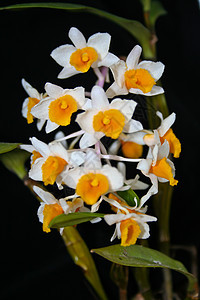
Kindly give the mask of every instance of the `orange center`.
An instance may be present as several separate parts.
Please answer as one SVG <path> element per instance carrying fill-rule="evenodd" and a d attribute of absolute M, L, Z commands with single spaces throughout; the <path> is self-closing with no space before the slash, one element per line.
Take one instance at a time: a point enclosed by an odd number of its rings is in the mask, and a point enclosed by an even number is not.
<path fill-rule="evenodd" d="M 138 224 L 135 220 L 131 219 L 126 219 L 128 220 L 123 220 L 120 225 L 121 237 L 121 245 L 124 246 L 128 246 L 132 245 L 136 243 L 137 239 L 141 232 L 140 228 Z"/>
<path fill-rule="evenodd" d="M 56 177 L 62 172 L 64 168 L 67 164 L 67 162 L 63 159 L 59 157 L 49 156 L 45 162 L 42 166 L 42 172 L 44 185 L 48 185 L 49 184 L 53 185 L 56 180 Z"/>
<path fill-rule="evenodd" d="M 91 47 L 84 47 L 86 48 L 78 49 L 74 52 L 72 54 L 70 58 L 70 64 L 75 67 L 76 70 L 79 71 L 83 72 L 87 72 L 92 64 L 98 59 L 98 55 L 95 49 Z"/>
<path fill-rule="evenodd" d="M 27 123 L 29 124 L 33 122 L 33 115 L 31 114 L 31 110 L 35 105 L 39 103 L 40 100 L 36 99 L 38 98 L 33 98 L 29 97 L 28 99 L 29 99 L 27 107 L 28 111 L 27 112 Z"/>
<path fill-rule="evenodd" d="M 38 152 L 39 151 L 33 150 L 32 154 L 32 158 L 31 167 L 33 165 L 36 160 L 37 159 L 43 156 Z"/>
<path fill-rule="evenodd" d="M 107 192 L 109 188 L 109 184 L 108 180 L 106 176 L 102 174 L 89 173 L 85 175 L 84 175 L 80 178 L 76 187 L 76 192 L 87 204 L 92 205 L 97 202 L 97 201 L 99 197 Z"/>
<path fill-rule="evenodd" d="M 168 141 L 170 148 L 170 153 L 173 153 L 174 157 L 177 158 L 180 156 L 181 148 L 181 144 L 179 140 L 176 136 L 171 128 L 165 133 L 165 135 L 161 137 L 160 136 L 160 140 L 162 144 L 166 139 Z"/>
<path fill-rule="evenodd" d="M 156 165 L 151 167 L 149 171 L 149 172 L 154 174 L 159 177 L 169 180 L 171 186 L 177 185 L 178 181 L 179 180 L 175 180 L 172 173 L 172 169 L 167 160 L 165 156 L 163 159 L 157 161 Z"/>
<path fill-rule="evenodd" d="M 98 132 L 102 132 L 108 137 L 110 137 L 114 139 L 117 139 L 121 133 L 125 124 L 125 118 L 124 116 L 119 110 L 115 109 L 111 109 L 103 112 L 101 111 L 96 115 L 94 116 L 93 121 L 93 126 L 94 130 Z"/>
<path fill-rule="evenodd" d="M 143 146 L 133 142 L 129 141 L 125 141 L 121 140 L 122 147 L 122 151 L 124 156 L 130 158 L 138 158 L 142 156 L 143 148 Z"/>
<path fill-rule="evenodd" d="M 145 69 L 135 69 L 137 70 L 131 69 L 133 70 L 127 70 L 124 75 L 125 77 L 125 83 L 128 90 L 132 88 L 134 88 L 142 90 L 143 93 L 147 93 L 151 91 L 152 88 L 156 83 L 154 79 L 149 72 Z"/>
<path fill-rule="evenodd" d="M 53 204 L 47 204 L 44 206 L 43 213 L 44 218 L 43 219 L 43 231 L 48 233 L 49 232 L 51 231 L 49 227 L 48 226 L 52 219 L 59 215 L 64 213 L 64 212 L 61 206 L 57 203 Z"/>
<path fill-rule="evenodd" d="M 57 124 L 62 126 L 66 126 L 69 124 L 70 124 L 72 112 L 73 113 L 77 111 L 77 103 L 75 99 L 71 96 L 69 95 L 65 95 L 61 97 L 51 102 L 51 103 L 49 106 L 49 117 L 51 121 L 56 123 Z"/>

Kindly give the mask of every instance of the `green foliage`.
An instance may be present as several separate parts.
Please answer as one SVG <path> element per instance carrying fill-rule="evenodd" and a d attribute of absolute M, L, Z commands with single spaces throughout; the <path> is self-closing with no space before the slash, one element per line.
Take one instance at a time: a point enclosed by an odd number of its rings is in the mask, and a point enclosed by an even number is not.
<path fill-rule="evenodd" d="M 133 207 L 137 204 L 138 207 L 140 203 L 140 200 L 137 194 L 131 189 L 128 190 L 124 191 L 118 191 L 117 193 L 120 197 L 124 199 L 128 205 Z"/>
<path fill-rule="evenodd" d="M 17 148 L 20 144 L 21 143 L 6 143 L 0 142 L 0 154 L 5 153 Z"/>
<path fill-rule="evenodd" d="M 122 246 L 118 244 L 116 245 L 110 246 L 102 248 L 96 249 L 90 251 L 98 254 L 108 260 L 114 263 L 126 266 L 135 267 L 151 267 L 155 268 L 157 267 L 161 268 L 165 268 L 177 271 L 183 274 L 187 277 L 189 281 L 189 285 L 188 292 L 192 292 L 195 288 L 196 282 L 196 278 L 190 273 L 187 270 L 182 263 L 178 261 L 173 259 L 159 251 L 149 248 L 144 247 L 139 245 L 133 245 L 126 247 Z"/>
<path fill-rule="evenodd" d="M 150 46 L 151 33 L 149 29 L 146 28 L 143 24 L 138 21 L 134 20 L 126 19 L 96 8 L 83 5 L 66 3 L 56 3 L 52 2 L 50 3 L 28 3 L 18 4 L 2 7 L 0 7 L 0 10 L 15 10 L 19 9 L 38 8 L 43 8 L 56 9 L 65 10 L 71 12 L 81 12 L 90 13 L 107 19 L 117 24 L 122 27 L 130 33 L 140 44 L 143 48 L 143 52 L 144 56 L 150 58 L 155 57 Z"/>
<path fill-rule="evenodd" d="M 82 212 L 78 212 L 74 213 L 64 214 L 59 215 L 52 219 L 49 225 L 49 227 L 54 228 L 60 228 L 64 227 L 71 226 L 82 223 L 90 221 L 98 217 L 103 218 L 104 216 L 105 215 L 100 213 Z"/>
<path fill-rule="evenodd" d="M 7 169 L 16 174 L 22 181 L 27 174 L 27 172 L 25 168 L 25 163 L 28 158 L 29 158 L 30 155 L 31 154 L 23 150 L 16 148 L 19 145 L 17 143 L 15 148 L 17 149 L 12 150 L 11 148 L 14 147 L 14 144 L 9 144 L 11 145 L 6 148 L 5 145 L 7 144 L 4 144 L 4 147 L 0 148 L 8 151 L 10 152 L 7 152 L 0 154 L 0 160 L 4 165 Z"/>

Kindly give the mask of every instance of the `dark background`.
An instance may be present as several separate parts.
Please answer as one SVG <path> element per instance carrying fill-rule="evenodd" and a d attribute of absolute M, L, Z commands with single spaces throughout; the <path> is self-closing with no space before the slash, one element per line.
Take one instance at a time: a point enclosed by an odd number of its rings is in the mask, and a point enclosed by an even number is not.
<path fill-rule="evenodd" d="M 90 80 L 85 83 L 85 77 L 78 76 L 65 80 L 60 80 L 56 78 L 61 69 L 48 54 L 58 46 L 70 42 L 68 38 L 68 31 L 71 26 L 76 26 L 88 37 L 96 32 L 107 32 L 111 34 L 112 38 L 110 51 L 118 55 L 127 55 L 136 43 L 132 36 L 120 27 L 104 19 L 84 13 L 70 13 L 57 10 L 43 9 L 33 9 L 17 11 L 0 11 L 0 38 L 1 78 L 0 85 L 1 107 L 0 113 L 1 129 L 1 142 L 16 142 L 29 143 L 28 138 L 34 135 L 43 140 L 44 131 L 38 134 L 34 123 L 28 126 L 25 119 L 21 115 L 21 106 L 26 94 L 21 85 L 21 77 L 25 79 L 42 93 L 44 85 L 47 81 L 69 88 L 81 85 L 91 88 Z M 200 134 L 199 99 L 199 76 L 200 62 L 199 58 L 200 50 L 199 35 L 200 23 L 198 2 L 194 0 L 176 1 L 162 0 L 167 13 L 158 19 L 156 25 L 156 32 L 158 37 L 157 48 L 158 60 L 162 61 L 166 66 L 162 81 L 165 91 L 170 112 L 174 112 L 178 115 L 173 128 L 182 143 L 182 150 L 181 157 L 175 161 L 176 169 L 176 177 L 180 182 L 174 190 L 170 220 L 171 240 L 173 245 L 195 246 L 199 250 L 199 210 L 200 206 L 199 187 L 199 151 L 198 147 Z M 75 266 L 66 252 L 65 247 L 58 233 L 54 231 L 50 234 L 42 233 L 42 225 L 38 222 L 37 213 L 38 203 L 17 177 L 1 166 L 1 248 L 2 252 L 1 259 L 2 286 L 0 292 L 0 299 L 13 299 L 19 297 L 26 300 L 28 296 L 47 299 L 74 299 L 93 298 L 79 268 Z M 142 11 L 139 1 L 129 1 L 125 0 L 121 2 L 105 1 L 70 1 L 71 3 L 86 4 L 131 19 L 136 19 L 143 22 Z M 109 240 L 114 228 L 110 228 L 102 223 L 94 225 L 84 224 L 78 227 L 90 249 L 110 245 Z M 107 293 L 110 299 L 116 299 L 118 294 L 116 286 L 109 281 L 110 263 L 94 255 L 95 261 Z M 173 253 L 174 257 L 183 261 L 187 268 L 191 272 L 190 255 L 180 250 Z M 176 284 L 180 286 L 186 279 L 181 276 L 176 275 Z M 1 6 L 16 3 L 13 1 L 2 1 Z M 48 141 L 53 139 L 54 133 L 48 135 Z M 91 74 L 92 85 L 95 77 Z M 153 232 L 154 226 L 149 225 Z"/>

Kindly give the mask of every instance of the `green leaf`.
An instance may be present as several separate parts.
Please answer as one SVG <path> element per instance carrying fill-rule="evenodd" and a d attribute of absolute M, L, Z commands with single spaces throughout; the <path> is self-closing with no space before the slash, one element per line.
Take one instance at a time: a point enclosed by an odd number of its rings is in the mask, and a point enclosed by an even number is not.
<path fill-rule="evenodd" d="M 19 143 L 6 143 L 0 142 L 0 154 L 8 152 L 16 148 L 21 144 Z"/>
<path fill-rule="evenodd" d="M 66 10 L 72 12 L 81 12 L 90 13 L 107 19 L 117 24 L 125 29 L 132 35 L 136 38 L 143 48 L 144 57 L 153 58 L 154 56 L 150 45 L 151 35 L 150 31 L 141 23 L 137 21 L 128 19 L 121 17 L 115 15 L 102 10 L 96 8 L 83 5 L 76 4 L 62 3 L 56 3 L 50 2 L 52 3 L 29 3 L 19 4 L 2 7 L 0 7 L 0 10 L 20 9 L 37 8 L 44 8 L 55 9 Z"/>
<path fill-rule="evenodd" d="M 4 153 L 0 155 L 0 160 L 4 165 L 7 169 L 15 173 L 22 181 L 27 174 L 27 172 L 24 165 L 26 161 L 30 155 L 30 153 L 20 149 L 14 149 L 14 150 Z"/>
<path fill-rule="evenodd" d="M 195 277 L 190 273 L 187 270 L 182 263 L 178 261 L 173 259 L 166 255 L 156 250 L 138 245 L 133 245 L 126 247 L 122 246 L 118 244 L 116 245 L 90 250 L 93 252 L 98 254 L 108 260 L 115 263 L 127 266 L 134 267 L 153 267 L 166 268 L 174 270 L 179 272 L 183 274 L 188 277 L 189 283 L 189 287 L 190 287 L 188 291 L 192 293 L 195 289 L 195 286 L 197 281 Z"/>
<path fill-rule="evenodd" d="M 138 245 L 133 245 L 126 247 L 122 246 L 118 244 L 116 245 L 110 246 L 102 248 L 97 249 L 93 249 L 92 251 L 109 260 L 115 263 L 132 267 L 154 267 L 167 268 L 175 270 L 189 276 L 193 277 L 193 275 L 188 272 L 181 262 L 175 260 L 156 250 Z"/>
<path fill-rule="evenodd" d="M 167 14 L 167 12 L 164 8 L 161 2 L 156 0 L 154 1 L 152 1 L 151 6 L 149 17 L 151 25 L 153 26 L 151 27 L 155 27 L 155 24 L 158 18 L 163 15 Z"/>
<path fill-rule="evenodd" d="M 120 197 L 124 199 L 128 205 L 133 207 L 137 204 L 138 207 L 140 203 L 140 198 L 138 196 L 132 189 L 129 189 L 125 191 L 118 191 L 117 193 Z"/>
<path fill-rule="evenodd" d="M 53 219 L 51 221 L 49 225 L 49 227 L 54 228 L 60 228 L 64 227 L 71 226 L 82 223 L 90 221 L 98 217 L 103 218 L 104 216 L 105 215 L 100 213 L 82 212 L 75 212 L 77 213 L 62 214 L 57 216 Z"/>

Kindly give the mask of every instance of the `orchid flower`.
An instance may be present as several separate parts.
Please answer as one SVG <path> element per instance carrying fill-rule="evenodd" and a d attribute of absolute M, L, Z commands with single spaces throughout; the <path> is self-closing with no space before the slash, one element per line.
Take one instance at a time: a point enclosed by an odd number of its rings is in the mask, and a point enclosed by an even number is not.
<path fill-rule="evenodd" d="M 102 66 L 109 67 L 120 59 L 112 53 L 108 52 L 110 44 L 111 36 L 107 33 L 97 33 L 89 37 L 87 43 L 86 40 L 82 33 L 75 27 L 71 27 L 68 34 L 70 39 L 74 45 L 68 44 L 63 45 L 58 47 L 52 51 L 51 56 L 57 63 L 63 67 L 62 71 L 59 73 L 58 78 L 67 78 L 80 73 L 84 73 L 88 71 L 90 67 L 95 69 Z"/>
<path fill-rule="evenodd" d="M 113 139 L 117 139 L 122 132 L 134 132 L 143 129 L 142 124 L 138 121 L 131 119 L 137 104 L 134 100 L 123 100 L 119 98 L 114 99 L 110 104 L 103 88 L 97 86 L 93 86 L 91 93 L 91 106 L 86 111 L 82 113 L 77 116 L 76 121 L 85 132 L 80 141 L 80 148 L 88 147 L 93 145 L 97 142 L 104 136 L 110 137 Z"/>
<path fill-rule="evenodd" d="M 80 196 L 86 204 L 92 205 L 98 201 L 99 197 L 110 192 L 110 191 L 114 191 L 118 190 L 122 187 L 124 182 L 122 174 L 116 168 L 106 164 L 102 166 L 101 161 L 96 153 L 93 149 L 88 149 L 86 153 L 84 165 L 76 168 L 66 173 L 66 177 L 63 177 L 63 182 L 68 186 L 76 190 L 76 195 Z"/>
<path fill-rule="evenodd" d="M 22 108 L 22 116 L 27 119 L 27 123 L 29 124 L 33 122 L 34 117 L 31 112 L 32 108 L 36 105 L 41 102 L 45 99 L 47 99 L 47 95 L 42 93 L 40 93 L 34 88 L 24 79 L 22 79 L 22 85 L 29 97 L 26 98 L 23 103 Z M 42 119 L 42 118 L 37 121 L 37 126 L 38 130 L 41 130 L 45 122 L 45 119 Z"/>
<path fill-rule="evenodd" d="M 149 151 L 147 155 L 146 159 L 142 159 L 138 164 L 137 167 L 145 176 L 149 177 L 152 183 L 152 185 L 146 195 L 141 198 L 141 204 L 139 205 L 143 205 L 152 195 L 157 193 L 158 191 L 158 182 L 169 182 L 171 186 L 177 185 L 178 181 L 178 180 L 174 179 L 175 173 L 175 168 L 173 162 L 168 158 L 169 152 L 169 145 L 167 141 L 166 141 L 161 145 L 160 146 L 156 145 L 152 148 L 149 148 Z"/>
<path fill-rule="evenodd" d="M 49 144 L 48 145 L 34 137 L 30 138 L 32 145 L 21 145 L 21 148 L 28 151 L 32 153 L 31 164 L 31 168 L 29 172 L 29 177 L 35 180 L 42 181 L 44 182 L 44 185 L 53 184 L 57 182 L 58 184 L 62 182 L 62 175 L 61 177 L 62 172 L 83 163 L 84 161 L 84 154 L 80 152 L 74 152 L 70 154 L 63 146 L 61 143 L 57 143 Z"/>
<path fill-rule="evenodd" d="M 117 210 L 117 214 L 108 214 L 104 216 L 104 219 L 108 225 L 117 224 L 113 235 L 111 238 L 111 242 L 117 237 L 119 240 L 121 237 L 121 246 L 129 246 L 135 244 L 138 238 L 142 239 L 146 239 L 150 236 L 149 229 L 149 225 L 146 223 L 149 222 L 156 221 L 158 218 L 151 216 L 145 214 L 146 208 L 140 209 L 133 207 L 129 206 L 125 201 L 124 203 L 116 199 L 110 199 L 104 196 L 104 200 L 111 204 L 111 206 Z"/>
<path fill-rule="evenodd" d="M 77 87 L 74 89 L 64 89 L 59 86 L 50 83 L 46 83 L 45 88 L 46 91 L 49 96 L 48 99 L 41 102 L 36 105 L 32 108 L 31 112 L 37 119 L 47 120 L 46 131 L 48 133 L 56 129 L 60 126 L 65 126 L 69 125 L 71 121 L 71 117 L 73 113 L 82 108 L 86 101 L 83 87 Z"/>
<path fill-rule="evenodd" d="M 165 92 L 162 87 L 156 85 L 156 83 L 160 78 L 164 70 L 164 66 L 161 62 L 145 61 L 146 60 L 139 62 L 142 49 L 138 44 L 132 50 L 127 57 L 126 61 L 120 60 L 115 64 L 111 66 L 111 70 L 113 74 L 115 82 L 107 89 L 106 93 L 109 98 L 112 98 L 117 95 L 125 95 L 129 93 L 138 94 L 149 96 L 160 94 Z"/>
<path fill-rule="evenodd" d="M 40 222 L 43 223 L 43 231 L 49 233 L 51 230 L 48 226 L 51 220 L 55 217 L 59 215 L 64 213 L 67 214 L 79 211 L 83 208 L 84 204 L 82 199 L 78 198 L 76 198 L 71 201 L 66 201 L 64 197 L 58 200 L 50 193 L 45 191 L 37 186 L 33 186 L 33 191 L 40 197 L 43 202 L 40 203 L 37 214 Z M 61 235 L 64 228 L 60 228 Z"/>

